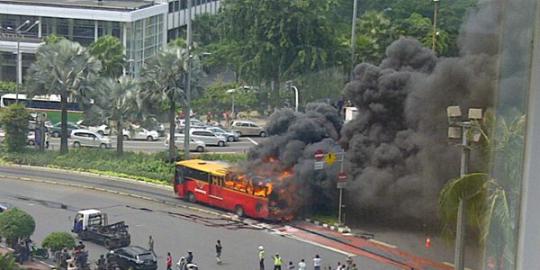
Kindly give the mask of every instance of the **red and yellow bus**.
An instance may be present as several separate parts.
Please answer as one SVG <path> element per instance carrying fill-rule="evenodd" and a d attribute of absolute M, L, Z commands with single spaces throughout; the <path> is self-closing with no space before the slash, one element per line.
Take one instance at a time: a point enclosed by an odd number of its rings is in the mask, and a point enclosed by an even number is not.
<path fill-rule="evenodd" d="M 258 219 L 277 220 L 282 219 L 272 212 L 271 201 L 272 186 L 270 181 L 262 179 L 256 180 L 241 175 L 237 175 L 232 172 L 230 165 L 222 162 L 210 161 L 206 161 L 197 159 L 183 161 L 177 162 L 176 167 L 174 181 L 174 191 L 181 198 L 191 202 L 197 202 L 234 212 L 237 216 L 245 216 Z"/>

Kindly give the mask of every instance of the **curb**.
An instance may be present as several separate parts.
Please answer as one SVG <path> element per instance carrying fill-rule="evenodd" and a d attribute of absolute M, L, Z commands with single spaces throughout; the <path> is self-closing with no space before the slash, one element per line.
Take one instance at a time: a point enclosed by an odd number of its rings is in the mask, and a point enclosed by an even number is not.
<path fill-rule="evenodd" d="M 313 220 L 309 218 L 305 218 L 304 221 L 315 225 L 323 228 L 338 232 L 344 234 L 349 234 L 351 233 L 351 229 L 347 226 L 342 226 L 336 223 L 337 224 L 331 225 L 315 220 Z"/>

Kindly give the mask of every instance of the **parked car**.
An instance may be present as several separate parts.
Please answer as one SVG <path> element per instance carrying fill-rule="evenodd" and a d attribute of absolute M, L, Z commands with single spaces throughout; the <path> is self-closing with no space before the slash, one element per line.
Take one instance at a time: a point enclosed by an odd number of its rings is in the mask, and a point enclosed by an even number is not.
<path fill-rule="evenodd" d="M 258 136 L 265 137 L 267 134 L 265 130 L 261 127 L 254 123 L 250 121 L 234 121 L 231 125 L 231 131 L 233 131 L 237 133 L 241 136 Z"/>
<path fill-rule="evenodd" d="M 105 124 L 97 125 L 98 126 L 87 125 L 81 120 L 77 122 L 77 125 L 82 129 L 86 129 L 95 132 L 99 133 L 101 135 L 109 135 L 111 130 L 109 126 Z"/>
<path fill-rule="evenodd" d="M 0 129 L 0 142 L 2 142 L 4 140 L 5 136 L 5 131 L 2 129 Z"/>
<path fill-rule="evenodd" d="M 190 139 L 189 151 L 191 151 L 204 152 L 206 148 L 205 142 L 191 138 Z M 180 150 L 184 150 L 184 135 L 182 134 L 177 134 L 179 133 L 175 134 L 175 146 Z M 169 144 L 169 137 L 167 136 L 165 140 L 165 145 L 168 146 Z"/>
<path fill-rule="evenodd" d="M 61 122 L 59 122 L 55 124 L 50 128 L 50 131 L 49 131 L 52 137 L 60 137 L 61 131 Z M 67 126 L 68 131 L 68 135 L 69 137 L 73 130 L 80 129 L 80 127 L 74 123 L 68 121 Z"/>
<path fill-rule="evenodd" d="M 12 208 L 12 206 L 10 204 L 2 202 L 0 202 L 0 213 L 7 211 L 7 210 Z"/>
<path fill-rule="evenodd" d="M 109 265 L 116 265 L 120 269 L 147 270 L 155 270 L 158 268 L 157 263 L 157 259 L 152 253 L 152 252 L 144 248 L 137 246 L 129 246 L 110 251 L 107 255 L 107 261 Z"/>
<path fill-rule="evenodd" d="M 190 128 L 197 128 L 202 129 L 206 127 L 207 125 L 200 121 L 201 120 L 195 119 L 190 119 Z M 185 125 L 185 120 L 183 119 L 182 118 L 179 122 L 178 126 L 179 128 L 183 128 Z"/>
<path fill-rule="evenodd" d="M 229 131 L 227 131 L 221 128 L 217 127 L 207 127 L 206 129 L 210 131 L 219 136 L 225 137 L 226 138 L 228 142 L 238 141 L 239 139 L 239 134 L 235 132 Z"/>
<path fill-rule="evenodd" d="M 73 147 L 78 148 L 82 146 L 91 147 L 108 148 L 112 148 L 111 142 L 109 138 L 101 135 L 99 133 L 88 130 L 81 129 L 77 129 L 72 131 L 71 135 L 72 143 Z"/>
<path fill-rule="evenodd" d="M 28 133 L 27 140 L 27 145 L 36 145 L 35 136 L 35 131 L 31 131 Z M 45 132 L 45 148 L 48 148 L 49 146 L 49 137 L 48 132 Z"/>
<path fill-rule="evenodd" d="M 123 135 L 125 140 L 142 140 L 153 141 L 158 140 L 159 136 L 159 135 L 158 131 L 153 130 L 149 130 L 142 128 L 137 128 L 129 130 L 125 129 L 123 131 Z"/>
<path fill-rule="evenodd" d="M 213 133 L 213 132 L 206 129 L 190 129 L 190 135 L 193 139 L 202 141 L 207 145 L 213 145 L 223 147 L 227 145 L 227 138 L 223 136 L 219 136 Z"/>

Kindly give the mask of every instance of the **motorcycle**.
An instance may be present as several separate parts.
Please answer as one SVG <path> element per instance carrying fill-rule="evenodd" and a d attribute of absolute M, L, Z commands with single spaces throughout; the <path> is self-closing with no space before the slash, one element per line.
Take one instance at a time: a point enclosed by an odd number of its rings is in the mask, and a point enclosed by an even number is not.
<path fill-rule="evenodd" d="M 33 244 L 31 247 L 31 257 L 40 260 L 45 260 L 49 259 L 49 253 L 47 249 L 43 248 L 35 247 Z"/>
<path fill-rule="evenodd" d="M 197 270 L 199 269 L 197 264 L 193 263 L 187 263 L 187 261 L 185 257 L 181 257 L 177 264 L 177 270 Z"/>

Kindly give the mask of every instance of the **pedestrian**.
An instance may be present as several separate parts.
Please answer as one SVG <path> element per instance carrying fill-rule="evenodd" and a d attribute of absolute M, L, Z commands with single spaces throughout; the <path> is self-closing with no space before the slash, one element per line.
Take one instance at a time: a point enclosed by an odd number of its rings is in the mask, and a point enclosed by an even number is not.
<path fill-rule="evenodd" d="M 216 247 L 215 245 L 216 253 L 216 259 L 218 264 L 221 264 L 222 262 L 221 258 L 222 246 L 220 240 L 217 240 Z"/>
<path fill-rule="evenodd" d="M 300 259 L 302 260 L 298 263 L 298 270 L 306 270 L 306 264 L 304 259 Z"/>
<path fill-rule="evenodd" d="M 358 270 L 358 269 L 356 265 L 356 264 L 353 263 L 350 268 L 349 270 Z"/>
<path fill-rule="evenodd" d="M 275 253 L 277 254 L 273 257 L 274 263 L 274 270 L 281 270 L 282 263 L 282 259 L 279 255 L 279 254 Z"/>
<path fill-rule="evenodd" d="M 150 250 L 155 257 L 156 254 L 154 250 L 154 240 L 150 234 L 148 242 L 149 252 Z"/>
<path fill-rule="evenodd" d="M 259 250 L 258 254 L 260 270 L 264 270 L 265 269 L 264 260 L 264 248 L 263 246 L 259 246 L 258 249 Z"/>
<path fill-rule="evenodd" d="M 339 261 L 337 264 L 336 270 L 343 270 L 343 266 L 345 265 L 341 265 L 341 264 Z"/>
<path fill-rule="evenodd" d="M 188 253 L 186 259 L 187 264 L 189 264 L 193 263 L 194 256 L 193 255 L 192 251 L 188 251 Z"/>
<path fill-rule="evenodd" d="M 314 258 L 313 260 L 314 270 L 321 270 L 321 259 L 319 255 L 317 254 Z"/>
<path fill-rule="evenodd" d="M 168 252 L 166 262 L 166 266 L 167 270 L 172 270 L 172 266 L 173 260 L 170 252 Z"/>
<path fill-rule="evenodd" d="M 289 261 L 288 268 L 286 269 L 290 270 L 294 270 L 295 268 L 295 267 L 292 261 Z"/>
<path fill-rule="evenodd" d="M 352 257 L 350 256 L 348 256 L 346 262 L 346 266 L 345 268 L 344 266 L 345 270 L 350 270 L 352 269 L 353 261 Z"/>

